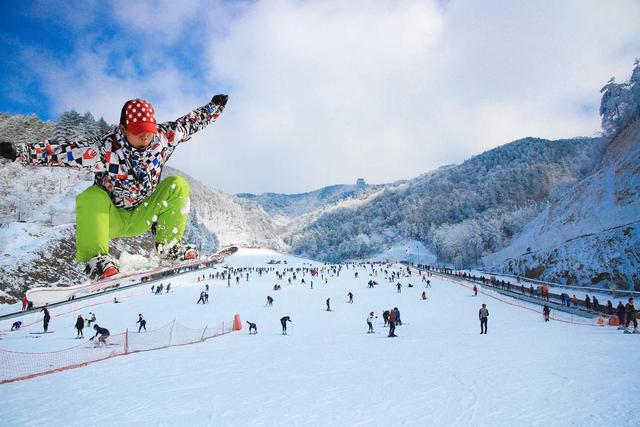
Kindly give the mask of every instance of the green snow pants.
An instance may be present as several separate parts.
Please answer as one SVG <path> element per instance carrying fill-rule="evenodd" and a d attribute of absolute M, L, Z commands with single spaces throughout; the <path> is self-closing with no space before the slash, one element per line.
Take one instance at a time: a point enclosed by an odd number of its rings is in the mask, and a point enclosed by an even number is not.
<path fill-rule="evenodd" d="M 120 209 L 116 208 L 106 191 L 95 185 L 88 188 L 76 197 L 76 258 L 78 262 L 85 262 L 98 255 L 104 255 L 109 253 L 109 241 L 114 238 L 121 237 L 131 237 L 143 234 L 150 230 L 155 222 L 156 226 L 154 239 L 156 243 L 166 244 L 174 240 L 180 242 L 186 226 L 189 206 L 188 202 L 189 192 L 188 182 L 183 178 L 178 176 L 171 176 L 160 182 L 152 195 L 138 206 L 131 210 Z"/>

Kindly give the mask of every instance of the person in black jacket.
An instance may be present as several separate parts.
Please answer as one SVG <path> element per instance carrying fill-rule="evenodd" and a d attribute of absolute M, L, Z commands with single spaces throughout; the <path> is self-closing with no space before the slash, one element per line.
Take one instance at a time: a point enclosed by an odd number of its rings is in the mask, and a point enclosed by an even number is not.
<path fill-rule="evenodd" d="M 93 327 L 93 329 L 97 332 L 94 336 L 90 338 L 91 342 L 95 338 L 99 336 L 99 340 L 98 338 L 99 343 L 103 343 L 106 344 L 106 341 L 110 334 L 108 329 L 100 327 L 97 323 Z"/>
<path fill-rule="evenodd" d="M 625 307 L 621 301 L 619 301 L 617 306 L 616 308 L 617 316 L 619 320 L 619 329 L 624 329 L 625 319 Z"/>
<path fill-rule="evenodd" d="M 40 311 L 44 312 L 43 323 L 44 332 L 47 332 L 48 330 L 48 326 L 50 319 L 50 314 L 46 307 L 45 307 Z"/>
<path fill-rule="evenodd" d="M 390 314 L 389 310 L 385 310 L 383 313 L 384 326 L 386 327 L 389 323 L 389 314 Z"/>
<path fill-rule="evenodd" d="M 543 314 L 545 322 L 549 322 L 550 308 L 545 302 L 543 309 Z"/>
<path fill-rule="evenodd" d="M 82 338 L 83 336 L 83 330 L 85 322 L 81 314 L 79 314 L 76 321 L 75 326 L 75 327 L 77 331 L 77 338 Z"/>
<path fill-rule="evenodd" d="M 145 332 L 147 331 L 146 328 L 146 321 L 143 317 L 142 314 L 139 314 L 139 318 L 137 322 L 135 322 L 139 324 L 139 328 L 138 333 L 139 331 L 139 334 L 144 327 Z"/>
<path fill-rule="evenodd" d="M 282 328 L 282 333 L 283 335 L 287 335 L 287 322 L 292 322 L 292 321 L 289 316 L 285 316 L 280 319 L 281 324 Z"/>
<path fill-rule="evenodd" d="M 633 323 L 634 327 L 633 333 L 637 333 L 638 331 L 637 327 L 636 310 L 634 306 L 633 298 L 630 297 L 625 307 L 625 331 L 627 331 L 630 323 Z"/>

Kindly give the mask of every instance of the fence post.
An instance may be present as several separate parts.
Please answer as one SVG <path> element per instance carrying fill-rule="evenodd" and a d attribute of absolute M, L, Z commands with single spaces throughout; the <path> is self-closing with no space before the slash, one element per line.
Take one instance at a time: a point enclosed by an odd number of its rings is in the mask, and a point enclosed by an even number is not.
<path fill-rule="evenodd" d="M 169 341 L 168 346 L 171 346 L 171 344 L 173 333 L 174 328 L 176 320 L 174 319 L 172 323 L 171 330 L 170 329 Z"/>
<path fill-rule="evenodd" d="M 125 355 L 128 354 L 128 328 L 126 328 L 125 332 L 125 336 L 124 353 Z"/>
<path fill-rule="evenodd" d="M 205 325 L 205 327 L 202 334 L 201 339 L 200 341 L 204 341 L 205 334 L 207 329 L 208 325 Z"/>

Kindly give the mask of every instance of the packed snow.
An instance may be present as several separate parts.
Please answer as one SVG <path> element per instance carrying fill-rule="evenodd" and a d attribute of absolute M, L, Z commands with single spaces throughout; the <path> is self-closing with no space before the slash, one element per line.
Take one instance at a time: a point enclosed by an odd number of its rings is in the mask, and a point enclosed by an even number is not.
<path fill-rule="evenodd" d="M 193 328 L 230 321 L 235 313 L 258 326 L 258 335 L 249 335 L 247 329 L 195 344 L 122 356 L 66 371 L 1 385 L 0 418 L 5 426 L 167 425 L 212 426 L 502 426 L 525 425 L 564 426 L 637 425 L 637 400 L 640 387 L 636 373 L 640 335 L 625 335 L 614 328 L 579 325 L 556 321 L 544 322 L 542 314 L 498 301 L 483 293 L 474 298 L 468 288 L 436 276 L 429 277 L 432 287 L 427 289 L 416 273 L 398 280 L 404 285 L 400 292 L 385 278 L 384 267 L 359 266 L 343 265 L 338 277 L 324 271 L 327 281 L 299 273 L 289 286 L 290 272 L 280 281 L 274 273 L 285 268 L 329 266 L 262 249 L 242 249 L 215 270 L 204 270 L 164 281 L 171 282 L 171 292 L 153 295 L 147 285 L 115 294 L 122 303 L 112 304 L 113 294 L 75 303 L 71 308 L 51 309 L 50 335 L 31 335 L 42 328 L 40 312 L 23 319 L 27 325 L 17 332 L 8 332 L 12 321 L 2 321 L 0 348 L 28 352 L 47 352 L 78 345 L 73 325 L 78 314 L 96 313 L 97 323 L 114 333 L 137 329 L 138 313 L 143 313 L 150 331 L 175 320 Z M 220 272 L 225 267 L 272 267 L 276 269 L 260 276 L 255 272 L 243 273 L 239 283 L 216 280 L 197 281 L 199 275 Z M 403 325 L 396 328 L 397 338 L 388 338 L 382 319 L 382 310 L 399 307 Z M 478 309 L 485 302 L 490 312 L 487 335 L 479 335 Z M 206 283 L 211 287 L 209 305 L 195 304 Z M 374 334 L 367 334 L 366 318 L 371 310 L 377 315 Z M 287 337 L 281 334 L 280 318 L 291 315 Z M 273 306 L 265 306 L 267 295 L 274 297 Z M 379 282 L 373 289 L 366 286 L 369 279 Z M 354 292 L 353 304 L 347 302 L 347 292 Z M 326 311 L 325 299 L 330 298 L 332 311 Z M 396 264 L 387 271 L 405 270 Z M 272 290 L 275 283 L 281 283 L 281 291 Z"/>

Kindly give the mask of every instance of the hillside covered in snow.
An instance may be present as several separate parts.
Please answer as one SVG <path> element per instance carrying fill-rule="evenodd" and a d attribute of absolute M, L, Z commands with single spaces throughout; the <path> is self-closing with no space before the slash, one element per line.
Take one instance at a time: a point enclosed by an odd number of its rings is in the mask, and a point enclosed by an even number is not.
<path fill-rule="evenodd" d="M 640 66 L 636 64 L 630 81 L 619 84 L 610 81 L 602 90 L 603 138 L 577 138 L 552 141 L 538 138 L 523 138 L 474 156 L 461 164 L 444 166 L 410 180 L 380 185 L 334 185 L 301 194 L 286 195 L 270 193 L 230 195 L 204 185 L 180 171 L 165 168 L 164 177 L 179 173 L 191 183 L 191 213 L 184 239 L 197 245 L 202 253 L 212 253 L 222 246 L 265 247 L 329 262 L 386 257 L 464 267 L 481 267 L 541 279 L 583 285 L 640 289 L 637 271 L 640 250 L 638 240 L 640 170 L 638 116 L 640 101 Z M 0 301 L 9 301 L 32 286 L 76 284 L 87 280 L 74 260 L 75 196 L 92 183 L 90 173 L 68 169 L 24 167 L 0 160 Z M 103 119 L 96 121 L 90 113 L 82 115 L 72 111 L 64 114 L 57 123 L 39 121 L 36 117 L 0 115 L 0 129 L 4 138 L 20 144 L 50 137 L 80 140 L 109 128 Z M 112 245 L 114 255 L 125 253 L 151 256 L 153 252 L 149 235 L 130 239 L 117 239 Z"/>

